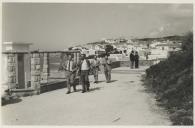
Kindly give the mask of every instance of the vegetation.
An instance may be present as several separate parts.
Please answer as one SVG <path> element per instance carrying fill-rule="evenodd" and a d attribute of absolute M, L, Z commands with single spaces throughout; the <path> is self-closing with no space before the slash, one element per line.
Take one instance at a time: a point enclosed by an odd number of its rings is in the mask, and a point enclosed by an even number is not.
<path fill-rule="evenodd" d="M 170 36 L 155 38 L 147 38 L 135 39 L 131 40 L 134 41 L 155 41 L 153 40 L 160 41 L 170 40 L 173 41 L 179 41 L 184 39 L 184 36 L 180 36 L 176 35 L 174 36 Z"/>
<path fill-rule="evenodd" d="M 105 49 L 106 53 L 111 53 L 114 49 L 112 45 L 106 45 Z"/>
<path fill-rule="evenodd" d="M 156 94 L 157 101 L 159 101 L 159 104 L 166 108 L 170 114 L 170 118 L 174 125 L 193 125 L 193 33 L 189 32 L 182 40 L 182 50 L 177 52 L 172 53 L 166 60 L 159 63 L 150 67 L 150 68 L 146 70 L 146 74 L 145 81 L 147 88 Z"/>

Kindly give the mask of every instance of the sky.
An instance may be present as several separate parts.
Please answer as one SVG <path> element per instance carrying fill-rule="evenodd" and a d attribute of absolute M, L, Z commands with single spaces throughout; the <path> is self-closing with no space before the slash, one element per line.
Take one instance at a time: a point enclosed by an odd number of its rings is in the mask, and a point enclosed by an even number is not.
<path fill-rule="evenodd" d="M 7 41 L 33 43 L 32 49 L 53 50 L 62 50 L 68 47 L 81 44 L 80 45 L 101 40 L 107 38 L 116 38 L 123 37 L 129 39 L 133 38 L 154 37 L 159 37 L 173 35 L 181 35 L 193 29 L 193 4 L 160 4 L 138 3 L 140 4 L 126 3 L 90 3 L 52 3 L 3 3 L 3 15 L 2 19 L 3 23 L 3 34 L 2 36 L 3 42 Z"/>

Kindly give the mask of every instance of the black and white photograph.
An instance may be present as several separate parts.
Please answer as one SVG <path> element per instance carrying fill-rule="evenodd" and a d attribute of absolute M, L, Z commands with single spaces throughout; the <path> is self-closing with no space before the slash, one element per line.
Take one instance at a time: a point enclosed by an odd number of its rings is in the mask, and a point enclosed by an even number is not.
<path fill-rule="evenodd" d="M 144 2 L 122 2 L 120 3 L 115 0 L 107 2 L 100 1 L 90 2 L 74 0 L 74 2 L 10 2 L 4 0 L 1 4 L 2 15 L 1 71 L 1 125 L 6 126 L 121 126 L 194 126 L 193 69 L 193 22 L 194 2 L 164 2 L 160 3 Z"/>

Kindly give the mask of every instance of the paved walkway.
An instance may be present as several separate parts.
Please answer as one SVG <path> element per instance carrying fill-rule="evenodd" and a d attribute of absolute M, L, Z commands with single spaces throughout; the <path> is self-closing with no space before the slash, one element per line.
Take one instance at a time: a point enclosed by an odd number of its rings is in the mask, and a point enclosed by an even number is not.
<path fill-rule="evenodd" d="M 154 98 L 152 95 L 144 91 L 144 87 L 140 79 L 145 67 L 142 67 L 139 71 L 135 69 L 131 70 L 128 68 L 119 68 L 113 70 L 112 79 L 112 83 L 105 83 L 105 79 L 103 74 L 100 74 L 100 83 L 96 84 L 91 83 L 91 91 L 87 93 L 81 93 L 81 91 L 69 94 L 70 95 L 65 94 L 66 89 L 61 89 L 30 97 L 23 97 L 21 102 L 13 104 L 6 105 L 2 107 L 2 116 L 3 124 L 14 125 L 171 125 L 171 124 L 165 111 L 160 108 L 156 106 Z M 94 80 L 92 76 L 90 76 L 90 80 Z M 78 86 L 79 91 L 82 86 Z"/>

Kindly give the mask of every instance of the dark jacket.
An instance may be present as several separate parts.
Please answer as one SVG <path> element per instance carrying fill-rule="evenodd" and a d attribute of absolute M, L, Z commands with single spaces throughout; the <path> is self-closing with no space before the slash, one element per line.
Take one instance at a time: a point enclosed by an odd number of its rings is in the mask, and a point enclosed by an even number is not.
<path fill-rule="evenodd" d="M 134 58 L 135 61 L 139 61 L 139 55 L 135 55 Z"/>
<path fill-rule="evenodd" d="M 131 53 L 130 56 L 130 61 L 135 61 L 135 57 L 133 53 Z"/>

